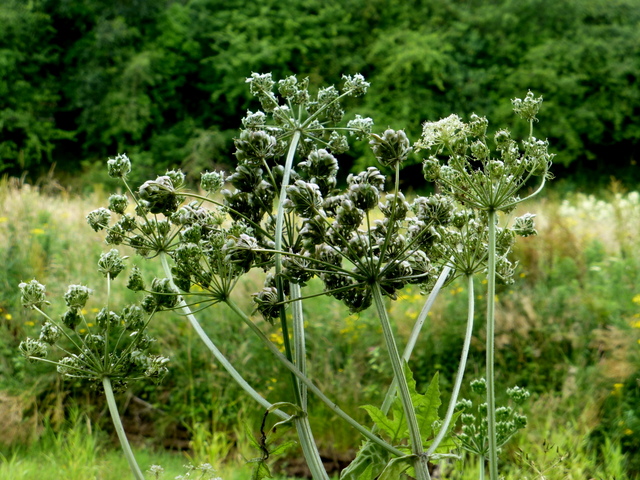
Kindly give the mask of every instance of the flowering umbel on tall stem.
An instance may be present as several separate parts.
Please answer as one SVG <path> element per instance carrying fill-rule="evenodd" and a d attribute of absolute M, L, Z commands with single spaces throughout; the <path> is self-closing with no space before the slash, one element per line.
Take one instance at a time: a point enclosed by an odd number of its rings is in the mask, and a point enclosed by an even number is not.
<path fill-rule="evenodd" d="M 253 73 L 246 81 L 261 107 L 247 112 L 233 146 L 236 165 L 230 172 L 202 172 L 199 192 L 190 191 L 183 173 L 174 169 L 133 189 L 127 179 L 132 164 L 126 154 L 107 161 L 108 175 L 122 180 L 127 193 L 110 195 L 107 207 L 88 213 L 87 222 L 95 231 L 105 231 L 107 244 L 128 246 L 145 259 L 159 258 L 164 277 L 145 281 L 142 269 L 132 268 L 126 287 L 143 295 L 140 302 L 115 313 L 107 305 L 94 319 L 101 333 L 81 336 L 79 326 L 88 326 L 81 309 L 92 291 L 81 285 L 71 286 L 65 298 L 68 308 L 59 322 L 46 322 L 39 339 L 27 339 L 20 348 L 31 359 L 46 359 L 51 345 L 70 341 L 81 353 L 70 353 L 57 363 L 60 373 L 101 381 L 105 391 L 136 375 L 158 378 L 166 371 L 165 358 L 144 353 L 152 341 L 143 332 L 158 311 L 175 311 L 183 315 L 212 354 L 248 395 L 265 409 L 262 428 L 268 415 L 279 417 L 277 425 L 294 424 L 302 451 L 314 479 L 328 480 L 309 422 L 308 395 L 313 395 L 367 439 L 353 463 L 342 472 L 341 480 L 392 480 L 407 472 L 420 480 L 430 479 L 429 463 L 453 454 L 452 432 L 460 414 L 455 411 L 472 335 L 474 313 L 473 276 L 488 271 L 489 298 L 493 299 L 496 280 L 511 283 L 515 267 L 508 258 L 516 236 L 536 233 L 532 214 L 515 219 L 512 226 L 498 224 L 498 212 L 512 212 L 525 186 L 537 177 L 545 181 L 552 156 L 547 150 L 548 144 L 531 136 L 519 146 L 504 129 L 494 135 L 494 155 L 487 134 L 488 120 L 474 115 L 466 122 L 456 115 L 424 124 L 422 137 L 413 145 L 404 131 L 390 128 L 373 134 L 373 120 L 357 115 L 343 125 L 345 98 L 363 95 L 370 86 L 361 75 L 345 76 L 342 88 L 325 87 L 312 94 L 308 80 L 292 76 L 276 82 L 270 74 Z M 382 407 L 365 406 L 375 425 L 369 429 L 355 420 L 325 395 L 308 374 L 305 325 L 315 319 L 305 314 L 303 301 L 318 294 L 335 298 L 355 314 L 375 306 L 394 378 Z M 461 275 L 469 284 L 469 308 L 464 346 L 446 417 L 439 419 L 440 394 L 437 375 L 424 393 L 419 393 L 407 363 L 429 309 L 443 285 Z M 272 403 L 248 383 L 201 326 L 194 310 L 225 304 L 268 349 L 290 374 L 290 397 Z M 402 357 L 386 304 L 410 284 L 430 293 Z M 493 397 L 493 302 L 489 301 L 487 328 L 487 449 L 478 454 L 487 455 L 493 478 L 498 474 Z M 406 198 L 400 188 L 401 167 L 412 153 L 427 151 L 423 166 L 425 180 L 436 183 L 438 194 Z M 339 158 L 354 141 L 366 141 L 379 165 L 347 174 L 344 186 L 338 182 Z M 246 273 L 260 270 L 264 273 L 263 287 L 252 295 L 254 308 L 268 323 L 257 322 L 234 301 L 236 287 Z M 109 283 L 123 271 L 125 258 L 114 248 L 100 259 L 98 268 Z M 21 284 L 24 305 L 40 311 L 46 303 L 45 288 L 34 281 Z M 253 479 L 268 477 L 269 437 L 264 431 L 260 457 L 255 460 Z M 513 104 L 517 112 L 533 124 L 540 100 L 530 96 Z M 271 342 L 263 330 L 279 328 L 284 352 Z M 322 285 L 322 293 L 305 288 L 312 282 Z"/>

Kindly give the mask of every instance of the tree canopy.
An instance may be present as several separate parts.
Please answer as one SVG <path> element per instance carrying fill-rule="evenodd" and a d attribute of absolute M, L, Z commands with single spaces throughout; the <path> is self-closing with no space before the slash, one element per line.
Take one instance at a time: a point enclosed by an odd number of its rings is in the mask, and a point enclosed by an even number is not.
<path fill-rule="evenodd" d="M 231 162 L 230 143 L 246 110 L 254 108 L 244 81 L 252 72 L 273 72 L 274 79 L 293 74 L 309 76 L 312 87 L 340 82 L 343 74 L 362 73 L 372 85 L 367 96 L 357 101 L 358 112 L 372 117 L 379 128 L 403 128 L 416 140 L 422 121 L 435 120 L 454 112 L 466 117 L 475 112 L 498 124 L 511 123 L 517 134 L 519 126 L 512 117 L 510 99 L 532 90 L 545 99 L 539 136 L 548 137 L 558 154 L 556 161 L 566 166 L 624 168 L 634 162 L 640 137 L 640 89 L 635 85 L 640 71 L 640 0 L 494 0 L 490 2 L 475 0 L 353 0 L 345 3 L 334 0 L 259 0 L 166 0 L 160 3 L 143 0 L 10 0 L 0 3 L 0 166 L 2 172 L 16 175 L 25 169 L 34 174 L 56 162 L 60 168 L 79 169 L 82 160 L 95 161 L 125 151 L 151 174 L 174 165 L 193 171 Z M 363 161 L 362 152 L 352 152 L 354 161 Z"/>

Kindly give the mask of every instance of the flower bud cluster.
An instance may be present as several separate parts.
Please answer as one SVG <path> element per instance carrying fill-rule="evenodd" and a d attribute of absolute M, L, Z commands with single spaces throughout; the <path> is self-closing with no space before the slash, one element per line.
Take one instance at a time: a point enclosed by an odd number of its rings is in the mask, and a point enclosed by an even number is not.
<path fill-rule="evenodd" d="M 168 216 L 175 212 L 185 198 L 178 194 L 178 190 L 184 182 L 184 178 L 176 174 L 176 172 L 167 172 L 166 175 L 157 177 L 155 180 L 149 180 L 139 187 L 138 194 L 144 208 L 151 213 L 156 214 L 161 213 Z"/>
<path fill-rule="evenodd" d="M 488 121 L 474 114 L 467 123 L 455 115 L 424 124 L 422 138 L 412 147 L 404 131 L 388 129 L 381 134 L 372 134 L 373 120 L 356 115 L 344 129 L 357 139 L 369 138 L 371 150 L 382 166 L 398 168 L 416 148 L 430 153 L 422 165 L 425 178 L 438 184 L 440 194 L 416 198 L 410 206 L 400 191 L 385 195 L 386 177 L 375 167 L 348 176 L 346 189 L 337 190 L 338 161 L 336 156 L 348 149 L 348 137 L 331 125 L 342 119 L 342 98 L 364 94 L 369 85 L 361 75 L 345 76 L 342 91 L 332 86 L 319 89 L 316 95 L 309 93 L 309 80 L 291 77 L 275 82 L 270 74 L 253 74 L 247 80 L 251 92 L 261 102 L 261 111 L 247 111 L 239 137 L 234 140 L 237 165 L 231 173 L 203 172 L 200 186 L 208 193 L 221 193 L 224 204 L 210 210 L 197 201 L 184 205 L 184 174 L 173 171 L 145 183 L 137 190 L 136 217 L 126 214 L 127 197 L 113 195 L 108 208 L 89 213 L 88 221 L 95 230 L 106 228 L 108 243 L 130 245 L 145 257 L 164 251 L 174 259 L 173 282 L 185 295 L 195 286 L 213 303 L 226 300 L 241 275 L 256 267 L 272 272 L 275 266 L 276 203 L 286 174 L 288 181 L 282 206 L 287 216 L 280 249 L 282 286 L 292 282 L 303 285 L 315 276 L 323 281 L 326 292 L 344 302 L 354 313 L 371 305 L 371 286 L 377 282 L 384 294 L 394 298 L 403 286 L 413 283 L 428 286 L 438 265 L 448 263 L 460 273 L 473 274 L 487 268 L 487 210 L 511 210 L 520 199 L 516 193 L 532 175 L 546 175 L 551 156 L 545 143 L 530 137 L 521 150 L 506 130 L 495 134 L 497 156 L 492 154 L 486 138 Z M 498 228 L 498 278 L 507 283 L 513 280 L 514 265 L 507 259 L 515 234 L 534 234 L 532 216 L 517 219 L 513 229 Z M 258 310 L 268 319 L 278 315 L 287 292 L 279 292 L 271 279 L 254 298 Z M 174 308 L 178 292 L 155 280 L 142 306 L 149 312 L 156 308 Z M 134 271 L 128 285 L 137 291 L 145 285 Z M 291 154 L 302 158 L 285 172 L 285 156 L 291 160 Z M 290 149 L 288 143 L 294 135 L 300 136 L 296 151 Z M 373 220 L 372 213 L 378 207 L 384 218 Z M 525 109 L 534 101 L 527 98 L 518 108 Z M 439 160 L 444 152 L 450 153 L 447 162 Z M 121 216 L 109 227 L 112 215 Z M 76 321 L 70 313 L 69 323 Z"/>
<path fill-rule="evenodd" d="M 493 156 L 486 135 L 488 123 L 486 119 L 474 114 L 466 124 L 456 114 L 435 122 L 424 122 L 421 139 L 414 146 L 416 150 L 425 150 L 429 155 L 423 162 L 423 173 L 427 181 L 435 181 L 442 191 L 450 194 L 464 207 L 487 211 L 510 211 L 523 200 L 518 197 L 518 193 L 532 177 L 549 177 L 549 167 L 554 155 L 548 152 L 548 142 L 538 140 L 531 136 L 522 143 L 520 149 L 507 130 L 499 130 L 495 135 L 495 148 L 499 156 Z M 517 99 L 513 101 L 515 113 L 528 120 L 533 121 L 540 105 L 541 99 L 535 99 L 530 92 L 524 100 Z M 438 157 L 447 153 L 448 158 L 443 165 Z"/>
<path fill-rule="evenodd" d="M 488 440 L 487 403 L 474 404 L 470 399 L 462 399 L 456 404 L 456 409 L 460 414 L 460 418 L 462 422 L 462 432 L 457 436 L 463 449 L 483 457 L 487 455 L 489 447 Z M 496 424 L 497 444 L 498 448 L 503 446 L 520 430 L 526 427 L 527 417 L 511 406 L 501 406 L 496 409 Z M 517 386 L 507 389 L 507 394 L 512 402 L 517 406 L 522 405 L 529 397 L 529 391 Z M 478 379 L 471 382 L 472 393 L 481 401 L 486 397 L 486 383 L 485 379 Z"/>
<path fill-rule="evenodd" d="M 64 297 L 68 310 L 59 317 L 59 322 L 49 316 L 43 324 L 38 339 L 28 338 L 19 345 L 20 352 L 31 362 L 46 358 L 54 348 L 62 354 L 46 361 L 56 364 L 58 372 L 63 376 L 83 379 L 100 389 L 103 377 L 109 377 L 117 388 L 124 388 L 129 380 L 147 378 L 157 383 L 166 375 L 169 359 L 149 352 L 154 340 L 147 335 L 146 328 L 150 318 L 139 304 L 126 305 L 120 313 L 103 308 L 91 319 L 86 319 L 83 310 L 92 292 L 89 288 L 81 285 L 70 285 Z M 21 284 L 25 305 L 43 305 L 44 286 L 34 280 L 27 284 Z"/>
<path fill-rule="evenodd" d="M 131 169 L 131 163 L 129 159 L 126 154 L 120 154 L 114 159 L 109 159 L 107 162 L 108 175 L 113 178 L 125 178 L 130 173 Z"/>
<path fill-rule="evenodd" d="M 517 98 L 512 100 L 513 109 L 516 114 L 523 119 L 529 121 L 537 120 L 536 116 L 539 110 L 543 100 L 542 97 L 536 98 L 532 92 L 529 90 L 524 99 Z"/>
<path fill-rule="evenodd" d="M 38 282 L 38 281 L 34 279 L 27 283 L 23 282 L 18 285 L 21 291 L 21 303 L 26 308 L 32 309 L 36 308 L 40 309 L 45 305 L 50 304 L 46 299 L 46 287 Z"/>

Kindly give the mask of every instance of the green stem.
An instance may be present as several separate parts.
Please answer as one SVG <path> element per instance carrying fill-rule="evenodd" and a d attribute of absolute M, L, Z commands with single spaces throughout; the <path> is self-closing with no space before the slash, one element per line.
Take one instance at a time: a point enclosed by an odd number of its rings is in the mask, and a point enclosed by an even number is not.
<path fill-rule="evenodd" d="M 179 306 L 202 341 L 232 377 L 240 386 L 247 393 L 257 402 L 266 409 L 270 409 L 273 405 L 265 399 L 247 382 L 219 350 L 204 331 L 199 323 L 185 302 L 181 297 L 179 301 Z M 166 255 L 163 251 L 160 256 L 165 275 L 170 279 L 171 285 L 175 288 L 171 271 L 167 261 Z M 279 410 L 275 410 L 274 413 L 281 418 L 285 420 L 291 418 L 288 414 Z"/>
<path fill-rule="evenodd" d="M 293 134 L 285 162 L 282 182 L 280 194 L 278 201 L 274 243 L 275 241 L 275 252 L 274 257 L 276 276 L 276 285 L 278 292 L 278 298 L 279 302 L 284 302 L 284 288 L 282 276 L 282 250 L 284 223 L 284 202 L 286 199 L 286 187 L 288 186 L 294 157 L 301 134 L 297 129 Z M 280 319 L 286 356 L 291 362 L 293 359 L 284 304 L 280 309 Z M 296 400 L 301 406 L 302 402 L 298 381 L 293 375 L 292 383 Z"/>
<path fill-rule="evenodd" d="M 296 377 L 295 380 L 298 385 L 298 389 L 300 393 L 300 405 L 304 415 L 295 417 L 294 421 L 303 453 L 314 479 L 319 479 L 330 480 L 321 460 L 319 452 L 310 426 L 307 409 L 307 386 Z M 306 376 L 306 350 L 304 328 L 304 320 L 302 308 L 302 302 L 298 299 L 301 296 L 300 285 L 292 283 L 290 283 L 290 295 L 292 302 L 293 330 L 294 356 L 295 364 L 302 374 Z"/>
<path fill-rule="evenodd" d="M 139 467 L 136 461 L 122 424 L 113 392 L 111 383 L 109 377 L 103 377 L 103 386 L 108 406 L 116 432 L 123 450 L 125 456 L 128 462 L 133 475 L 136 480 L 144 480 L 144 476 Z"/>
<path fill-rule="evenodd" d="M 292 302 L 293 332 L 294 352 L 295 364 L 301 372 L 305 375 L 307 374 L 306 365 L 306 349 L 304 325 L 304 318 L 302 308 L 302 302 L 300 301 L 301 293 L 300 285 L 292 283 L 290 283 L 290 295 Z M 299 386 L 301 398 L 301 407 L 303 411 L 307 412 L 307 389 L 305 385 L 300 382 Z"/>
<path fill-rule="evenodd" d="M 330 480 L 322 463 L 311 429 L 306 412 L 306 389 L 292 371 L 292 384 L 296 401 L 303 411 L 303 415 L 295 418 L 294 420 L 304 457 L 314 479 Z M 275 237 L 275 248 L 276 252 L 274 256 L 276 276 L 276 284 L 280 303 L 284 301 L 284 281 L 282 277 L 282 251 L 285 213 L 284 208 L 284 203 L 286 199 L 286 189 L 289 183 L 294 158 L 301 135 L 301 131 L 297 130 L 293 133 L 285 161 L 282 183 L 277 207 Z M 301 373 L 305 373 L 305 358 L 304 335 L 302 327 L 303 319 L 300 302 L 294 302 L 294 330 L 293 334 L 295 347 L 296 362 Z M 284 304 L 280 309 L 280 319 L 286 355 L 289 361 L 293 361 Z M 299 285 L 291 291 L 292 299 L 294 296 L 294 289 L 300 297 Z"/>
<path fill-rule="evenodd" d="M 408 362 L 410 358 L 422 328 L 437 296 L 451 271 L 451 267 L 445 266 L 442 270 L 434 287 L 430 293 L 415 323 L 402 356 L 403 361 Z M 380 410 L 385 414 L 387 414 L 392 404 L 396 394 L 397 383 L 394 377 L 385 397 Z M 374 432 L 378 429 L 374 426 Z"/>
<path fill-rule="evenodd" d="M 461 357 L 452 393 L 446 414 L 439 432 L 427 452 L 428 457 L 434 453 L 448 431 L 450 423 L 454 413 L 462 382 L 467 361 L 473 329 L 474 311 L 474 291 L 473 276 L 467 275 L 468 291 L 468 313 L 466 330 Z"/>
<path fill-rule="evenodd" d="M 414 466 L 416 474 L 418 480 L 426 480 L 430 479 L 427 462 L 427 458 L 424 454 L 423 446 L 416 415 L 404 370 L 391 327 L 384 303 L 380 287 L 378 283 L 373 283 L 371 287 L 374 300 L 382 328 L 384 337 L 392 367 L 394 377 L 397 383 L 400 397 L 408 427 L 412 451 L 417 457 Z"/>
<path fill-rule="evenodd" d="M 495 327 L 495 293 L 496 271 L 496 223 L 497 215 L 495 210 L 488 210 L 488 270 L 486 336 L 486 377 L 487 393 L 487 408 L 489 459 L 489 468 L 490 480 L 498 480 L 498 465 L 497 446 L 495 400 L 495 388 L 494 355 L 495 341 L 494 343 Z"/>
<path fill-rule="evenodd" d="M 315 395 L 332 411 L 363 435 L 364 437 L 380 446 L 395 456 L 404 456 L 406 453 L 390 445 L 386 442 L 356 421 L 345 412 L 334 402 L 330 399 L 309 379 L 292 363 L 291 363 L 265 335 L 235 303 L 228 299 L 226 303 L 260 339 L 275 357 L 292 373 Z"/>

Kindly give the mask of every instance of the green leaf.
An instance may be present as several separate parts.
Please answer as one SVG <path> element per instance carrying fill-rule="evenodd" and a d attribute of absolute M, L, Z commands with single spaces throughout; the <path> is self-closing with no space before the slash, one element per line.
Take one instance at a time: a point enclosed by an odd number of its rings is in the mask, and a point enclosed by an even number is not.
<path fill-rule="evenodd" d="M 341 472 L 340 480 L 375 480 L 380 474 L 388 463 L 390 456 L 388 452 L 378 445 L 372 442 L 368 441 L 362 445 L 355 458 L 348 467 Z"/>
<path fill-rule="evenodd" d="M 251 480 L 261 480 L 265 478 L 273 478 L 270 471 L 268 467 L 264 461 L 259 461 L 254 468 L 252 475 Z"/>
<path fill-rule="evenodd" d="M 432 427 L 433 423 L 439 419 L 438 411 L 441 404 L 439 385 L 439 375 L 437 371 L 423 396 L 415 391 L 415 381 L 411 379 L 413 383 L 413 390 L 410 390 L 416 413 L 419 428 L 421 432 L 424 444 L 427 439 L 434 437 L 434 433 Z"/>
<path fill-rule="evenodd" d="M 387 417 L 379 408 L 371 405 L 365 405 L 360 408 L 365 410 L 379 429 L 391 439 L 392 443 L 396 443 L 403 436 L 406 429 L 406 422 L 402 421 L 404 420 L 402 413 L 398 417 L 395 413 L 395 410 L 392 418 Z"/>
<path fill-rule="evenodd" d="M 417 456 L 412 454 L 413 455 L 409 455 L 392 459 L 387 465 L 378 479 L 379 480 L 398 480 L 401 474 L 411 467 L 414 460 Z"/>
<path fill-rule="evenodd" d="M 243 421 L 243 422 L 245 433 L 251 444 L 256 448 L 261 449 L 261 445 L 260 443 L 255 436 L 252 430 L 252 427 L 245 421 Z"/>
<path fill-rule="evenodd" d="M 270 456 L 274 456 L 277 455 L 282 454 L 288 450 L 296 446 L 297 442 L 293 441 L 289 441 L 281 444 L 273 448 L 270 452 Z"/>

